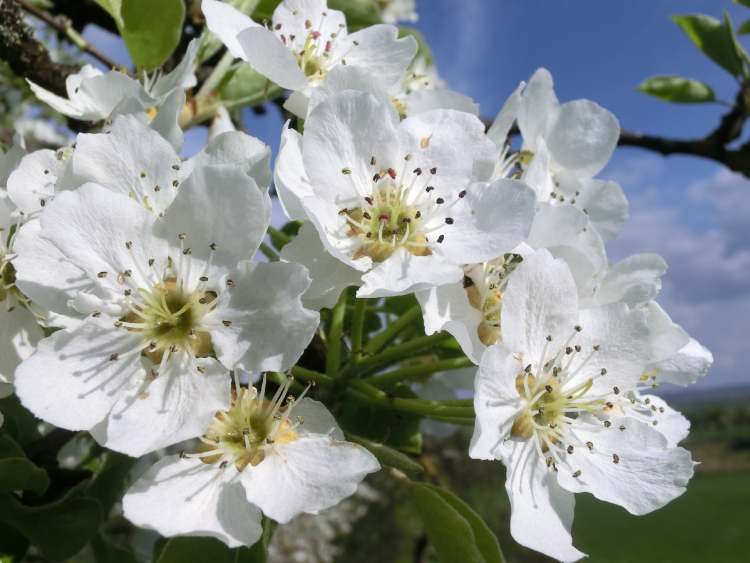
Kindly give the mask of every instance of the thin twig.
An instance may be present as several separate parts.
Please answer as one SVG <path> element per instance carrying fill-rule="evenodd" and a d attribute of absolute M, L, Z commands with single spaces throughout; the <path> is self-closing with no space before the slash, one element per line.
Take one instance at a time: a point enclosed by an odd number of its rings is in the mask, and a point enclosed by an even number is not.
<path fill-rule="evenodd" d="M 69 20 L 64 17 L 55 17 L 42 10 L 32 5 L 26 0 L 16 0 L 23 8 L 28 13 L 41 20 L 54 29 L 63 34 L 74 44 L 80 49 L 89 54 L 110 68 L 114 69 L 122 66 L 96 48 L 83 38 L 74 28 Z"/>

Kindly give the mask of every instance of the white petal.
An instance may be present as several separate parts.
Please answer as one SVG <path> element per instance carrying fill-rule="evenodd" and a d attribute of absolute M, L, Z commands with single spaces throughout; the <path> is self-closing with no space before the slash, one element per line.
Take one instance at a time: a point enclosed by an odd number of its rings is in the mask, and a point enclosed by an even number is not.
<path fill-rule="evenodd" d="M 479 105 L 470 97 L 454 91 L 446 89 L 425 89 L 415 91 L 405 96 L 403 100 L 406 110 L 406 115 L 415 115 L 421 113 L 438 109 L 449 109 L 463 112 L 478 116 L 479 114 Z"/>
<path fill-rule="evenodd" d="M 550 471 L 533 446 L 528 442 L 509 441 L 504 446 L 504 462 L 507 468 L 506 489 L 511 505 L 511 534 L 518 543 L 564 562 L 576 561 L 586 555 L 572 546 L 571 528 L 573 520 L 575 500 L 574 495 L 566 491 L 558 484 L 554 473 Z"/>
<path fill-rule="evenodd" d="M 303 302 L 306 307 L 317 310 L 325 307 L 330 308 L 334 306 L 343 290 L 347 287 L 361 285 L 361 272 L 349 266 L 329 254 L 321 242 L 318 234 L 311 223 L 305 222 L 301 226 L 297 236 L 281 250 L 282 259 L 289 262 L 295 262 L 306 267 L 312 280 L 310 286 L 303 296 Z"/>
<path fill-rule="evenodd" d="M 400 295 L 423 290 L 436 286 L 457 282 L 463 279 L 463 271 L 459 266 L 449 263 L 435 255 L 423 256 L 415 256 L 401 248 L 383 262 L 379 263 L 371 270 L 362 276 L 363 286 L 357 291 L 357 297 L 382 297 Z"/>
<path fill-rule="evenodd" d="M 354 493 L 366 475 L 379 470 L 380 466 L 375 457 L 362 447 L 354 444 L 335 440 L 327 436 L 301 436 L 294 441 L 277 446 L 275 452 L 269 455 L 257 466 L 249 466 L 241 473 L 248 501 L 260 507 L 264 514 L 284 524 L 300 513 L 317 513 L 336 504 Z"/>
<path fill-rule="evenodd" d="M 351 43 L 352 47 L 348 49 L 344 57 L 347 65 L 358 66 L 365 68 L 375 77 L 384 84 L 391 85 L 399 82 L 417 52 L 417 42 L 413 37 L 409 36 L 398 38 L 398 30 L 395 26 L 379 24 L 367 27 L 348 36 L 346 43 Z"/>
<path fill-rule="evenodd" d="M 308 107 L 308 111 L 312 111 L 319 104 L 331 96 L 349 90 L 369 93 L 377 97 L 388 97 L 388 92 L 385 86 L 379 80 L 373 80 L 373 76 L 370 70 L 366 68 L 348 65 L 337 65 L 327 73 L 324 81 L 311 91 Z"/>
<path fill-rule="evenodd" d="M 8 177 L 7 186 L 8 194 L 15 205 L 27 215 L 39 211 L 54 194 L 57 179 L 62 173 L 64 162 L 56 157 L 56 152 L 48 149 L 42 149 L 24 156 L 16 169 Z"/>
<path fill-rule="evenodd" d="M 319 314 L 302 307 L 301 296 L 310 284 L 307 270 L 300 265 L 288 263 L 258 263 L 242 262 L 232 277 L 236 287 L 228 291 L 229 297 L 227 304 L 223 303 L 205 317 L 203 322 L 210 332 L 219 360 L 229 368 L 238 367 L 250 372 L 261 371 L 280 371 L 288 369 L 297 361 L 312 338 L 319 321 Z M 229 321 L 229 327 L 222 321 Z"/>
<path fill-rule="evenodd" d="M 18 232 L 14 242 L 14 250 L 17 254 L 13 261 L 16 272 L 16 284 L 23 293 L 41 308 L 63 314 L 75 315 L 75 311 L 68 306 L 69 301 L 75 298 L 78 292 L 93 292 L 97 284 L 83 270 L 77 266 L 50 241 L 42 236 L 42 228 L 39 220 L 35 219 L 24 224 Z"/>
<path fill-rule="evenodd" d="M 651 348 L 649 358 L 653 361 L 658 361 L 669 357 L 677 353 L 689 342 L 690 338 L 686 332 L 678 325 L 674 323 L 664 309 L 653 300 L 644 306 L 647 313 L 647 321 L 649 328 Z"/>
<path fill-rule="evenodd" d="M 518 115 L 518 123 L 524 142 L 524 147 L 529 148 L 535 152 L 537 139 L 546 137 L 551 124 L 557 117 L 559 110 L 559 104 L 554 92 L 552 76 L 545 68 L 539 68 L 529 80 L 522 92 L 522 102 Z"/>
<path fill-rule="evenodd" d="M 255 70 L 283 88 L 290 90 L 301 90 L 307 86 L 307 79 L 300 69 L 293 54 L 271 30 L 257 26 L 245 29 L 237 35 L 237 39 L 242 49 L 243 57 Z"/>
<path fill-rule="evenodd" d="M 480 365 L 475 381 L 474 405 L 476 413 L 476 421 L 469 451 L 470 458 L 486 460 L 497 459 L 497 448 L 508 436 L 516 416 L 522 406 L 522 402 L 516 389 L 516 377 L 523 371 L 523 367 L 508 349 L 500 343 L 487 348 L 482 356 Z"/>
<path fill-rule="evenodd" d="M 610 266 L 601 282 L 593 299 L 595 303 L 604 304 L 621 301 L 631 306 L 635 306 L 650 301 L 655 298 L 661 288 L 661 277 L 667 272 L 667 264 L 661 256 L 654 254 L 637 254 L 628 257 Z"/>
<path fill-rule="evenodd" d="M 468 358 L 478 364 L 483 352 L 486 348 L 479 338 L 478 331 L 482 318 L 481 313 L 470 304 L 464 286 L 460 282 L 435 287 L 416 293 L 416 297 L 422 309 L 425 331 L 429 335 L 444 330 L 453 335 Z"/>
<path fill-rule="evenodd" d="M 453 221 L 450 227 L 445 229 L 445 240 L 439 247 L 439 253 L 455 263 L 461 264 L 478 263 L 495 258 L 513 249 L 529 235 L 534 215 L 534 208 L 536 200 L 534 192 L 522 182 L 515 180 L 499 179 L 487 185 L 474 184 L 468 188 L 465 197 L 445 212 Z"/>
<path fill-rule="evenodd" d="M 528 238 L 528 243 L 535 248 L 548 248 L 557 246 L 574 244 L 575 239 L 588 223 L 586 216 L 583 212 L 571 206 L 560 206 L 545 204 L 541 204 L 536 214 Z"/>
<path fill-rule="evenodd" d="M 302 136 L 296 131 L 290 128 L 287 121 L 282 132 L 279 151 L 276 160 L 274 174 L 274 183 L 279 200 L 286 215 L 290 220 L 299 220 L 303 222 L 306 218 L 306 214 L 300 202 L 301 198 L 313 196 L 313 189 L 306 174 L 302 158 Z"/>
<path fill-rule="evenodd" d="M 171 144 L 175 151 L 180 151 L 183 145 L 184 139 L 183 131 L 179 124 L 179 117 L 185 105 L 186 96 L 183 90 L 177 90 L 167 96 L 163 104 L 159 109 L 157 114 L 150 124 L 150 128 L 154 130 Z"/>
<path fill-rule="evenodd" d="M 296 431 L 302 434 L 311 434 L 326 435 L 336 440 L 344 440 L 344 435 L 333 416 L 327 408 L 320 402 L 306 397 L 294 404 L 293 413 L 293 418 L 301 417 L 303 421 Z"/>
<path fill-rule="evenodd" d="M 149 91 L 150 95 L 158 99 L 164 98 L 176 91 L 182 91 L 186 89 L 191 88 L 198 83 L 193 71 L 200 42 L 198 39 L 192 39 L 188 45 L 185 54 L 179 64 L 169 73 L 158 78 L 156 82 Z"/>
<path fill-rule="evenodd" d="M 713 363 L 713 356 L 711 352 L 696 340 L 691 338 L 687 344 L 675 354 L 658 362 L 649 364 L 647 369 L 656 371 L 656 377 L 659 382 L 665 381 L 674 384 L 683 386 L 694 383 L 706 374 Z"/>
<path fill-rule="evenodd" d="M 586 209 L 588 218 L 600 234 L 606 241 L 614 239 L 620 232 L 629 215 L 629 205 L 622 189 L 616 182 L 593 179 L 583 182 L 579 189 L 579 194 L 575 196 L 576 206 L 581 209 Z"/>
<path fill-rule="evenodd" d="M 145 372 L 140 355 L 132 352 L 140 346 L 142 340 L 140 336 L 89 320 L 74 330 L 61 330 L 42 340 L 35 353 L 21 364 L 16 371 L 16 391 L 23 404 L 38 417 L 52 424 L 71 430 L 88 430 L 105 418 L 113 405 L 129 384 L 145 376 Z"/>
<path fill-rule="evenodd" d="M 195 459 L 182 459 L 176 455 L 161 459 L 130 487 L 123 499 L 123 508 L 125 517 L 139 527 L 158 531 L 162 536 L 204 536 L 217 538 L 230 547 L 251 546 L 262 536 L 261 513 L 257 508 L 246 501 L 237 472 L 232 468 L 221 470 L 215 465 L 205 464 Z"/>
<path fill-rule="evenodd" d="M 495 144 L 500 149 L 507 143 L 510 130 L 517 117 L 520 108 L 521 100 L 521 93 L 526 84 L 522 82 L 504 103 L 487 132 L 488 136 Z"/>
<path fill-rule="evenodd" d="M 495 165 L 496 147 L 485 135 L 483 123 L 475 116 L 468 113 L 452 110 L 434 110 L 406 118 L 401 124 L 401 130 L 406 138 L 402 142 L 402 153 L 413 153 L 415 165 L 427 169 L 436 166 L 438 171 L 429 181 L 443 195 L 455 196 L 474 180 L 480 181 L 489 180 Z M 401 171 L 402 165 L 394 167 L 397 171 Z"/>
<path fill-rule="evenodd" d="M 574 341 L 583 348 L 578 360 L 572 363 L 572 370 L 576 370 L 581 362 L 586 358 L 595 346 L 599 347 L 585 365 L 579 369 L 576 375 L 571 381 L 571 385 L 593 378 L 592 394 L 604 394 L 612 392 L 615 386 L 624 393 L 635 388 L 645 370 L 649 352 L 649 332 L 644 312 L 640 310 L 632 310 L 621 303 L 581 310 L 578 323 L 583 329 Z M 601 375 L 602 369 L 606 370 L 606 375 Z"/>
<path fill-rule="evenodd" d="M 76 190 L 62 192 L 48 205 L 41 216 L 42 236 L 53 242 L 65 257 L 85 272 L 89 279 L 117 294 L 121 294 L 124 288 L 117 278 L 120 273 L 131 270 L 133 282 L 139 287 L 147 287 L 148 283 L 134 263 L 145 264 L 152 257 L 159 259 L 166 255 L 166 244 L 150 235 L 155 217 L 132 199 L 94 184 L 87 184 Z M 130 250 L 125 245 L 129 241 L 134 243 Z M 108 272 L 105 277 L 100 277 L 99 272 Z"/>
<path fill-rule="evenodd" d="M 547 139 L 548 148 L 553 159 L 559 166 L 585 177 L 593 177 L 607 164 L 617 144 L 620 130 L 618 121 L 611 113 L 595 103 L 587 100 L 577 100 L 560 105 L 558 117 L 553 123 Z"/>
<path fill-rule="evenodd" d="M 91 430 L 92 436 L 103 446 L 135 457 L 202 435 L 208 427 L 216 412 L 229 408 L 230 380 L 228 370 L 215 360 L 206 358 L 191 361 L 186 353 L 175 353 L 160 371 L 157 379 L 144 381 L 128 393 L 120 396 L 109 417 Z M 195 365 L 199 365 L 204 371 L 197 371 Z"/>
<path fill-rule="evenodd" d="M 693 473 L 693 463 L 689 452 L 685 449 L 668 447 L 666 438 L 650 426 L 630 418 L 613 419 L 609 429 L 602 426 L 597 430 L 575 428 L 575 434 L 580 443 L 593 442 L 593 448 L 579 447 L 566 460 L 571 469 L 580 470 L 581 474 L 575 478 L 568 469 L 559 468 L 558 480 L 563 487 L 572 492 L 589 492 L 599 499 L 620 505 L 634 515 L 642 515 L 662 507 L 682 494 Z"/>
<path fill-rule="evenodd" d="M 170 143 L 132 114 L 116 117 L 109 133 L 81 134 L 77 137 L 77 147 L 71 159 L 71 180 L 80 185 L 87 182 L 93 182 L 126 196 L 134 197 L 159 213 L 167 208 L 177 193 L 172 181 L 182 182 L 183 175 L 180 171 L 181 160 Z"/>
<path fill-rule="evenodd" d="M 38 326 L 32 313 L 18 303 L 9 311 L 7 307 L 11 304 L 7 301 L 0 303 L 0 383 L 12 383 L 15 370 L 21 361 L 29 357 L 32 353 L 36 345 L 44 335 L 42 329 Z"/>
<path fill-rule="evenodd" d="M 388 100 L 374 97 L 366 93 L 347 91 L 329 98 L 315 108 L 310 114 L 305 124 L 302 151 L 306 171 L 315 193 L 320 197 L 345 205 L 348 198 L 359 200 L 358 186 L 369 193 L 372 184 L 373 168 L 370 162 L 375 156 L 378 168 L 401 168 L 404 155 L 399 155 L 395 140 L 395 132 L 399 122 L 398 116 Z"/>
<path fill-rule="evenodd" d="M 575 283 L 568 267 L 562 260 L 554 259 L 546 250 L 541 250 L 531 256 L 526 257 L 510 278 L 504 295 L 501 314 L 503 341 L 510 350 L 523 354 L 523 362 L 529 363 L 538 361 L 547 338 L 551 336 L 552 342 L 560 346 L 571 333 L 577 322 L 577 293 Z"/>
<path fill-rule="evenodd" d="M 653 395 L 640 395 L 637 405 L 627 411 L 627 415 L 648 424 L 666 438 L 668 447 L 673 448 L 688 436 L 690 428 L 690 421 L 679 412 L 673 409 L 660 397 Z"/>
<path fill-rule="evenodd" d="M 216 246 L 211 263 L 232 269 L 239 261 L 251 258 L 259 246 L 270 220 L 271 202 L 267 192 L 259 189 L 254 180 L 240 169 L 229 165 L 197 166 L 182 186 L 173 202 L 157 225 L 157 234 L 173 244 L 184 233 L 184 245 L 190 248 L 192 257 L 205 260 L 212 253 L 211 244 Z"/>
<path fill-rule="evenodd" d="M 245 53 L 237 37 L 239 33 L 245 29 L 259 26 L 252 19 L 229 4 L 216 0 L 202 0 L 201 9 L 206 19 L 206 25 L 213 34 L 217 35 L 234 57 L 245 59 Z"/>
<path fill-rule="evenodd" d="M 271 151 L 270 147 L 258 139 L 244 133 L 236 131 L 230 131 L 217 135 L 211 139 L 203 150 L 190 160 L 191 164 L 196 167 L 204 165 L 233 165 L 238 167 L 254 179 L 259 187 L 265 189 L 269 187 L 272 179 L 270 167 Z"/>

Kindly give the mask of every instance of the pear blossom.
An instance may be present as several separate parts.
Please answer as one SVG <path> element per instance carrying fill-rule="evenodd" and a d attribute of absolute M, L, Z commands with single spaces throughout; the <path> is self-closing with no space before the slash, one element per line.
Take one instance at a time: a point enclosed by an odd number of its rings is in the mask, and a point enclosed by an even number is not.
<path fill-rule="evenodd" d="M 208 28 L 220 38 L 232 55 L 246 61 L 257 71 L 283 88 L 294 92 L 284 106 L 290 111 L 303 118 L 307 113 L 307 102 L 312 91 L 323 82 L 330 71 L 341 65 L 361 68 L 386 88 L 398 82 L 416 54 L 417 44 L 413 37 L 398 38 L 398 28 L 385 24 L 371 26 L 350 34 L 347 29 L 345 15 L 341 11 L 329 9 L 325 0 L 284 0 L 275 8 L 269 28 L 262 26 L 229 4 L 215 0 L 203 0 L 202 7 Z"/>
<path fill-rule="evenodd" d="M 649 334 L 644 312 L 621 303 L 579 310 L 575 283 L 565 262 L 541 250 L 523 261 L 510 279 L 503 300 L 503 341 L 488 348 L 483 355 L 475 385 L 476 424 L 469 452 L 472 458 L 501 460 L 507 468 L 506 489 L 511 501 L 511 533 L 517 542 L 565 562 L 585 556 L 571 544 L 570 528 L 573 520 L 574 492 L 588 492 L 603 501 L 616 503 L 637 516 L 658 509 L 683 493 L 694 470 L 690 455 L 655 429 L 656 418 L 647 423 L 629 409 L 631 392 L 636 389 L 647 362 Z"/>
<path fill-rule="evenodd" d="M 5 188 L 13 169 L 23 156 L 23 144 L 19 139 L 7 153 L 0 152 L 0 398 L 10 395 L 13 391 L 13 378 L 14 372 L 19 363 L 31 354 L 35 345 L 43 336 L 43 332 L 32 309 L 30 301 L 17 287 L 15 269 L 12 263 L 16 250 L 14 244 L 18 230 L 24 219 L 23 211 Z M 2 420 L 0 413 L 0 425 Z"/>
<path fill-rule="evenodd" d="M 545 68 L 536 71 L 527 84 L 522 84 L 506 101 L 488 131 L 488 135 L 498 148 L 495 177 L 520 176 L 535 190 L 539 201 L 554 206 L 570 206 L 585 212 L 595 229 L 604 240 L 611 240 L 619 233 L 628 215 L 628 204 L 620 186 L 615 182 L 598 179 L 594 177 L 607 164 L 619 137 L 619 122 L 610 112 L 590 100 L 577 100 L 560 104 L 554 92 L 552 77 Z M 523 138 L 520 152 L 511 154 L 509 133 L 515 121 Z"/>
<path fill-rule="evenodd" d="M 154 113 L 170 99 L 175 99 L 174 94 L 181 94 L 185 89 L 193 87 L 196 83 L 196 78 L 193 72 L 198 46 L 198 40 L 192 40 L 182 61 L 171 72 L 164 74 L 158 70 L 150 76 L 144 73 L 143 84 L 118 70 L 112 70 L 105 73 L 91 65 L 86 65 L 77 73 L 69 75 L 66 79 L 67 99 L 59 96 L 30 81 L 29 84 L 36 97 L 62 114 L 72 118 L 84 121 L 97 121 L 105 119 L 117 113 L 129 113 L 149 110 Z"/>
<path fill-rule="evenodd" d="M 521 182 L 502 178 L 491 184 L 485 182 L 491 172 L 493 147 L 484 135 L 482 122 L 470 114 L 451 110 L 433 110 L 401 120 L 388 100 L 365 93 L 349 91 L 328 98 L 314 109 L 306 122 L 304 135 L 286 134 L 284 149 L 276 164 L 277 191 L 290 217 L 310 219 L 328 253 L 362 274 L 358 297 L 397 295 L 461 280 L 464 275 L 460 264 L 488 259 L 514 247 L 528 234 L 534 203 L 533 192 Z"/>
<path fill-rule="evenodd" d="M 268 150 L 255 140 L 240 141 L 239 133 L 222 133 L 197 157 L 183 163 L 163 138 L 161 144 L 144 132 L 156 135 L 132 116 L 121 116 L 110 134 L 82 135 L 64 173 L 64 182 L 84 182 L 77 188 L 57 191 L 37 217 L 20 228 L 14 266 L 23 292 L 54 312 L 79 318 L 79 322 L 41 341 L 36 352 L 16 369 L 17 391 L 24 405 L 42 419 L 64 428 L 89 431 L 103 445 L 135 456 L 200 434 L 216 410 L 227 407 L 228 371 L 235 368 L 256 371 L 288 369 L 299 358 L 317 326 L 318 315 L 302 307 L 300 297 L 310 283 L 306 270 L 295 264 L 265 264 L 249 262 L 264 235 L 270 216 L 270 198 L 255 180 L 270 181 L 270 172 L 261 170 Z"/>
<path fill-rule="evenodd" d="M 231 547 L 254 544 L 262 535 L 261 514 L 284 524 L 301 513 L 315 514 L 354 494 L 363 477 L 381 468 L 374 456 L 358 445 L 346 442 L 332 415 L 321 403 L 302 396 L 297 399 L 287 396 L 291 380 L 281 385 L 271 400 L 265 398 L 265 378 L 259 390 L 254 387 L 242 387 L 236 381 L 231 405 L 217 413 L 207 425 L 197 452 L 163 458 L 130 487 L 123 500 L 124 516 L 136 525 L 157 531 L 164 536 L 193 535 L 215 537 Z"/>
<path fill-rule="evenodd" d="M 396 23 L 400 21 L 407 22 L 414 22 L 418 21 L 418 15 L 416 11 L 416 4 L 415 0 L 376 0 L 381 10 L 381 16 L 384 22 L 391 23 Z"/>

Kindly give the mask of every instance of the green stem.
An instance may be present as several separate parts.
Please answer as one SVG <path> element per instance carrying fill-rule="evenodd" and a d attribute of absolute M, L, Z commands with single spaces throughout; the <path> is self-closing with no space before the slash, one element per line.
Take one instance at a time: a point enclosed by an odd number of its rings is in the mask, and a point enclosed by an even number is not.
<path fill-rule="evenodd" d="M 474 411 L 470 400 L 463 401 L 439 401 L 393 397 L 361 380 L 353 380 L 345 392 L 346 396 L 360 403 L 385 409 L 416 414 L 430 418 L 458 424 L 472 424 L 474 417 Z M 295 365 L 290 371 L 294 377 L 328 387 L 334 385 L 335 380 L 327 375 Z"/>
<path fill-rule="evenodd" d="M 279 255 L 267 244 L 263 242 L 261 242 L 259 249 L 270 261 L 279 261 L 280 259 Z"/>
<path fill-rule="evenodd" d="M 369 378 L 367 382 L 372 385 L 379 388 L 388 387 L 396 383 L 406 380 L 420 377 L 438 372 L 465 368 L 476 367 L 468 358 L 462 357 L 458 358 L 454 358 L 400 368 L 386 373 Z"/>
<path fill-rule="evenodd" d="M 410 309 L 385 329 L 370 340 L 364 349 L 365 355 L 371 355 L 376 353 L 380 350 L 396 337 L 399 333 L 420 316 L 421 308 L 417 305 Z"/>
<path fill-rule="evenodd" d="M 412 357 L 419 352 L 423 352 L 452 337 L 449 333 L 441 332 L 432 335 L 416 338 L 395 346 L 389 348 L 377 355 L 363 358 L 357 365 L 351 365 L 345 369 L 346 376 L 350 376 L 350 372 L 354 372 L 360 375 L 364 375 L 378 368 Z"/>
<path fill-rule="evenodd" d="M 212 94 L 229 70 L 234 60 L 234 56 L 228 50 L 219 61 L 201 87 L 195 97 L 200 100 Z"/>
<path fill-rule="evenodd" d="M 355 364 L 361 359 L 364 331 L 364 326 L 366 315 L 368 300 L 355 298 L 352 319 L 351 337 L 352 341 L 352 363 Z"/>
<path fill-rule="evenodd" d="M 291 242 L 292 238 L 282 231 L 271 226 L 270 225 L 267 229 L 268 234 L 273 238 L 277 239 L 285 245 Z"/>
<path fill-rule="evenodd" d="M 338 374 L 341 363 L 341 349 L 343 334 L 345 316 L 348 297 L 348 293 L 345 289 L 342 293 L 333 309 L 328 338 L 328 347 L 326 357 L 326 372 L 328 376 L 334 377 Z"/>

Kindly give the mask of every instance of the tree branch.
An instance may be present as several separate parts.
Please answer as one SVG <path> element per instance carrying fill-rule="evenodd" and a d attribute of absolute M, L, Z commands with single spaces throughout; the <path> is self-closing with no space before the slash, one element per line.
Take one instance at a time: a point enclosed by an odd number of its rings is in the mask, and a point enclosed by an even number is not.
<path fill-rule="evenodd" d="M 76 66 L 53 62 L 47 49 L 34 38 L 32 29 L 24 22 L 21 6 L 16 0 L 0 0 L 0 50 L 5 60 L 16 75 L 26 78 L 59 95 L 66 97 L 65 80 L 68 75 L 78 70 Z"/>
<path fill-rule="evenodd" d="M 49 26 L 65 36 L 80 49 L 89 54 L 107 66 L 112 69 L 119 66 L 117 63 L 93 46 L 80 35 L 74 28 L 70 20 L 64 16 L 53 16 L 29 4 L 27 0 L 16 0 L 23 8 L 26 12 L 43 21 Z"/>

